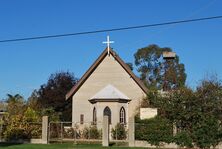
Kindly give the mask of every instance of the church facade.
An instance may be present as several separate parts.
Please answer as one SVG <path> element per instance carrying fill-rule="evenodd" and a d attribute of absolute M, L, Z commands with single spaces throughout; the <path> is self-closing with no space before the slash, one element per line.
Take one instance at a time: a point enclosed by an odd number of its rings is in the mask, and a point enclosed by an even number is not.
<path fill-rule="evenodd" d="M 105 115 L 109 116 L 109 122 L 112 128 L 118 123 L 126 124 L 127 125 L 129 118 L 134 116 L 138 112 L 140 103 L 142 99 L 146 97 L 147 88 L 144 85 L 133 73 L 130 69 L 116 53 L 110 48 L 106 48 L 98 58 L 82 77 L 76 85 L 67 93 L 66 98 L 68 100 L 72 100 L 72 121 L 73 123 L 82 125 L 91 123 L 95 124 L 102 123 L 104 114 Z"/>

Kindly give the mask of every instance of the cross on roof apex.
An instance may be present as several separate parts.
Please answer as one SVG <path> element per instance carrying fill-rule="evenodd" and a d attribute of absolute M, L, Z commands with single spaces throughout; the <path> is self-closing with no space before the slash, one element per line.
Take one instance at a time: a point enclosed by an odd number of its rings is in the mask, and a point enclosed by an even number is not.
<path fill-rule="evenodd" d="M 107 37 L 107 41 L 102 42 L 106 44 L 107 44 L 108 51 L 108 55 L 109 55 L 110 49 L 110 44 L 113 43 L 114 43 L 114 41 L 110 41 L 109 34 Z"/>

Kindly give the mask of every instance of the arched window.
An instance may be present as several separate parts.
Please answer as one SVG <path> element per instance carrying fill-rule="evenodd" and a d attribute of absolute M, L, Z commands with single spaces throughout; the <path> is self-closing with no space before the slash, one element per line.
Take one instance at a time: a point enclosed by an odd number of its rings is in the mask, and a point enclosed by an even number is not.
<path fill-rule="evenodd" d="M 121 124 L 125 124 L 126 122 L 126 116 L 124 107 L 121 107 L 120 112 L 120 122 Z"/>
<path fill-rule="evenodd" d="M 106 116 L 108 116 L 109 124 L 111 124 L 111 111 L 109 107 L 107 107 L 109 106 L 105 107 L 103 115 Z"/>
<path fill-rule="evenodd" d="M 93 113 L 93 124 L 96 124 L 97 120 L 97 116 L 96 109 L 94 106 Z"/>

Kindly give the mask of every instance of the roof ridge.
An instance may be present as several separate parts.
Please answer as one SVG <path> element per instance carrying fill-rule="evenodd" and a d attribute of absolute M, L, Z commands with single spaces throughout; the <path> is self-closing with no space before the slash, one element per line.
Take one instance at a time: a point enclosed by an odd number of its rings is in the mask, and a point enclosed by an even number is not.
<path fill-rule="evenodd" d="M 101 63 L 108 53 L 108 47 L 105 48 L 105 49 L 96 60 L 90 67 L 77 83 L 77 84 L 72 87 L 70 91 L 66 94 L 66 99 L 68 99 L 74 94 L 75 94 L 82 85 L 94 71 L 100 63 Z M 127 65 L 110 46 L 109 50 L 110 53 L 124 69 L 131 77 L 139 86 L 145 93 L 147 92 L 147 88 L 146 87 L 140 79 L 135 76 L 135 75 Z"/>

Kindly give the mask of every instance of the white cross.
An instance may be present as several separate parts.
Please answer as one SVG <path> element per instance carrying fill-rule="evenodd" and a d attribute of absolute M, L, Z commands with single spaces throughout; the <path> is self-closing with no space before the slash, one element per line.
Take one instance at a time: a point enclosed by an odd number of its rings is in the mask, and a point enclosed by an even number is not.
<path fill-rule="evenodd" d="M 105 44 L 107 44 L 108 52 L 108 56 L 110 52 L 110 44 L 113 43 L 114 43 L 114 41 L 110 41 L 109 36 L 107 36 L 107 41 L 102 42 Z"/>

